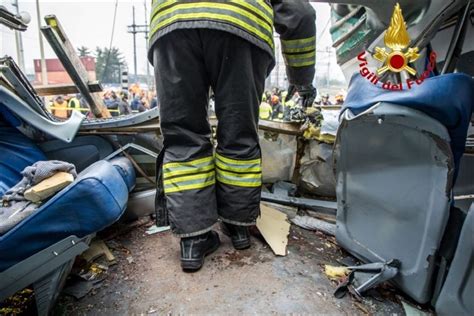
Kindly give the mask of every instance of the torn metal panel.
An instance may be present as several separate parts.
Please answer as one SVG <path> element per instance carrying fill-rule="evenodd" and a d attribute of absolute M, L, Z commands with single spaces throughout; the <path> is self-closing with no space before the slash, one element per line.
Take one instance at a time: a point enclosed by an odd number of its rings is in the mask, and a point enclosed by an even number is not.
<path fill-rule="evenodd" d="M 430 300 L 432 275 L 435 267 L 434 256 L 442 237 L 449 213 L 450 197 L 446 190 L 453 168 L 451 152 L 445 151 L 449 146 L 450 139 L 446 128 L 437 121 L 419 111 L 389 103 L 379 103 L 365 112 L 355 117 L 348 111 L 344 112 L 335 147 L 338 210 L 336 239 L 340 245 L 357 257 L 366 262 L 383 262 L 394 258 L 401 262 L 400 272 L 394 280 L 401 289 L 418 302 L 425 303 Z"/>
<path fill-rule="evenodd" d="M 329 144 L 319 142 L 311 139 L 306 147 L 305 154 L 301 159 L 300 176 L 300 185 L 303 190 L 317 195 L 329 197 L 336 197 L 336 182 L 333 167 L 333 146 Z"/>
<path fill-rule="evenodd" d="M 271 136 L 265 132 L 261 131 L 259 133 L 260 145 L 262 153 L 262 165 L 263 183 L 271 183 L 279 181 L 291 181 L 295 164 L 297 148 L 297 141 L 295 136 L 271 133 Z"/>

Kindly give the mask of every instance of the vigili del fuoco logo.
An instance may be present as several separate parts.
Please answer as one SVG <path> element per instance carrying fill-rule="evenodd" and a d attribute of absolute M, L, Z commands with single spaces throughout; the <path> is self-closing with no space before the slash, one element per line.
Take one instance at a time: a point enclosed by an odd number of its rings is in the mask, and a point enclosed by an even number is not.
<path fill-rule="evenodd" d="M 416 70 L 409 65 L 419 59 L 420 56 L 418 47 L 409 47 L 410 39 L 400 5 L 396 3 L 393 14 L 391 18 L 390 24 L 384 35 L 384 42 L 386 47 L 376 47 L 372 57 L 383 64 L 377 69 L 375 73 L 370 71 L 367 67 L 368 63 L 365 57 L 365 51 L 358 55 L 358 59 L 361 63 L 359 65 L 361 75 L 375 85 L 380 81 L 379 76 L 388 72 L 397 73 L 406 72 L 412 76 L 416 76 Z M 398 91 L 405 89 L 410 89 L 415 85 L 420 85 L 428 77 L 435 67 L 436 63 L 436 52 L 431 52 L 429 59 L 429 63 L 425 71 L 416 79 L 408 78 L 405 83 L 392 83 L 388 80 L 381 85 L 383 89 Z"/>

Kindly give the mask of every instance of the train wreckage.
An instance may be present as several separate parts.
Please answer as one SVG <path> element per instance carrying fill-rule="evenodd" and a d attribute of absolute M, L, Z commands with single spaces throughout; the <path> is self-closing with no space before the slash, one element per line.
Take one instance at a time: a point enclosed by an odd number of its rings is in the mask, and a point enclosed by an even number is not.
<path fill-rule="evenodd" d="M 66 166 L 61 166 L 55 183 L 29 189 L 28 208 L 23 205 L 12 214 L 0 213 L 0 308 L 0 313 L 15 314 L 13 297 L 34 297 L 33 304 L 40 315 L 68 313 L 159 313 L 357 313 L 376 314 L 413 312 L 414 306 L 443 315 L 473 313 L 474 265 L 474 203 L 473 55 L 474 9 L 471 1 L 451 0 L 399 1 L 407 18 L 408 32 L 422 57 L 413 63 L 414 71 L 423 72 L 436 51 L 436 74 L 418 83 L 411 77 L 404 79 L 416 86 L 404 89 L 401 97 L 378 87 L 361 68 L 373 66 L 371 55 L 380 47 L 396 1 L 348 1 L 331 2 L 331 32 L 339 64 L 350 81 L 348 98 L 343 106 L 319 106 L 299 112 L 291 122 L 259 120 L 263 170 L 262 214 L 253 233 L 259 241 L 252 254 L 238 255 L 226 248 L 212 259 L 224 266 L 213 265 L 199 277 L 177 276 L 175 269 L 160 267 L 169 263 L 174 256 L 151 249 L 155 245 L 165 249 L 171 242 L 166 211 L 155 206 L 156 182 L 155 162 L 162 147 L 158 109 L 112 118 L 98 94 L 102 89 L 101 83 L 90 80 L 58 18 L 53 15 L 46 16 L 42 32 L 74 82 L 70 87 L 33 87 L 12 58 L 7 56 L 0 59 L 0 189 L 4 209 L 10 206 L 6 197 L 25 174 L 24 167 L 37 166 L 40 161 L 62 161 L 73 165 L 78 174 L 70 174 Z M 76 110 L 67 120 L 59 120 L 49 112 L 41 97 L 59 90 L 83 94 L 95 118 L 87 118 Z M 0 23 L 14 30 L 25 31 L 27 25 L 17 16 L 0 7 Z M 380 73 L 377 78 L 385 82 L 402 82 L 399 76 Z M 57 300 L 62 290 L 80 301 Z M 219 129 L 217 118 L 211 116 L 210 124 Z M 219 275 L 219 269 L 227 269 L 228 277 Z M 56 185 L 54 193 L 43 191 Z M 103 282 L 108 273 L 111 280 Z"/>

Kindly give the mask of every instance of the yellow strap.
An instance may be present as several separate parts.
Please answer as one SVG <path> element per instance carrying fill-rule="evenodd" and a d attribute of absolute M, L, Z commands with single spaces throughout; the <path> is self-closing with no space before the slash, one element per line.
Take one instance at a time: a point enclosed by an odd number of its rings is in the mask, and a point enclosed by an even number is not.
<path fill-rule="evenodd" d="M 157 30 L 178 20 L 183 19 L 212 19 L 230 22 L 241 27 L 265 41 L 272 48 L 274 47 L 273 38 L 263 33 L 258 29 L 244 22 L 237 18 L 227 15 L 223 14 L 207 13 L 203 12 L 201 13 L 176 14 L 169 18 L 164 20 L 152 27 L 151 33 L 153 37 L 153 35 Z"/>

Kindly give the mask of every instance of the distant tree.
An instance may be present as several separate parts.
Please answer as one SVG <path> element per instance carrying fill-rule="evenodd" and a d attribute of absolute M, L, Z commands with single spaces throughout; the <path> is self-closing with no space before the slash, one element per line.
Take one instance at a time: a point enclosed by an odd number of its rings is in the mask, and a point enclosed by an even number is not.
<path fill-rule="evenodd" d="M 78 48 L 77 49 L 79 57 L 82 57 L 91 56 L 91 52 L 87 47 L 83 46 L 82 46 Z"/>
<path fill-rule="evenodd" d="M 95 52 L 96 62 L 96 73 L 97 79 L 104 83 L 120 83 L 120 70 L 125 64 L 125 62 L 122 54 L 117 47 L 113 47 L 110 49 L 97 47 Z"/>

